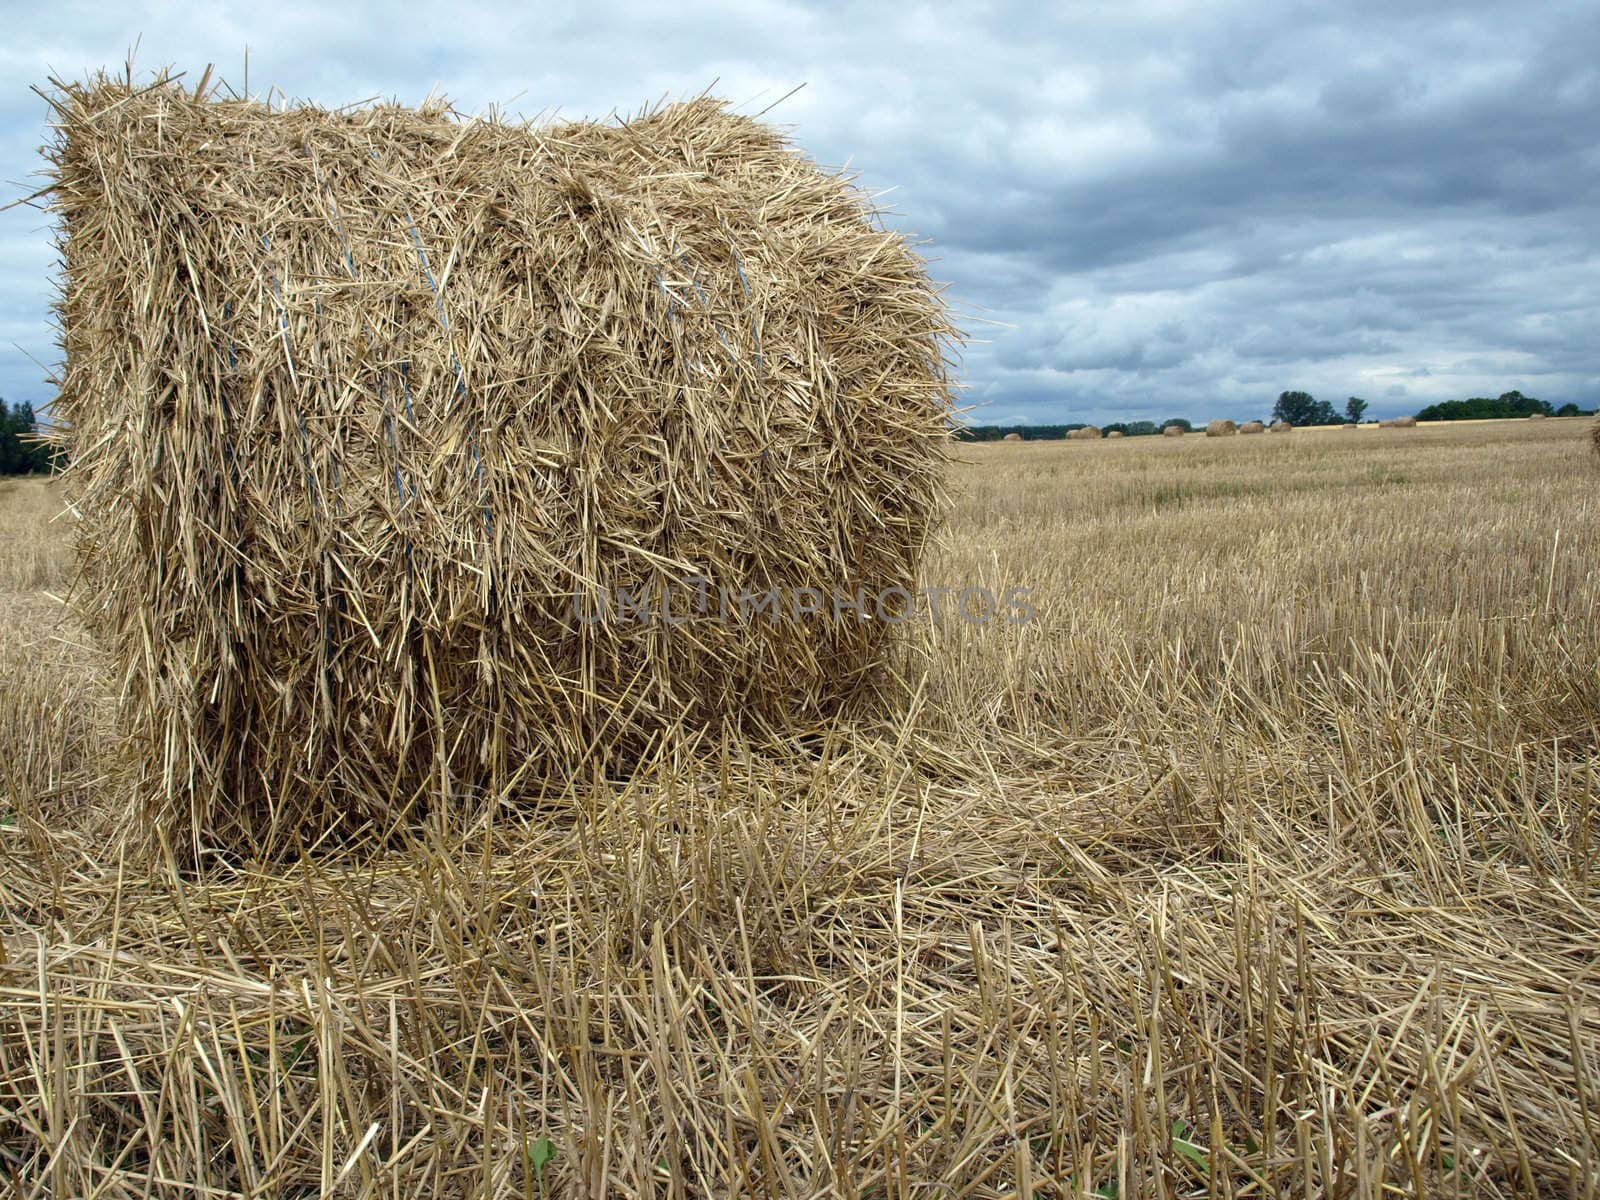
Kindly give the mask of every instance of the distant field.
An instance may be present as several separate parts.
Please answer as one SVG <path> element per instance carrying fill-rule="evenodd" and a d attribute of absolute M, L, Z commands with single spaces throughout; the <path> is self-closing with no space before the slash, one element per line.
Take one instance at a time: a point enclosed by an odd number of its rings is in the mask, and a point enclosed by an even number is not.
<path fill-rule="evenodd" d="M 929 587 L 1027 588 L 1033 623 L 915 620 L 879 705 L 791 749 L 738 741 L 668 750 L 634 777 L 508 803 L 487 828 L 429 830 L 407 849 L 184 878 L 120 864 L 112 846 L 124 813 L 108 757 L 116 693 L 75 624 L 57 619 L 70 567 L 52 484 L 0 484 L 0 1176 L 24 1195 L 555 1195 L 969 1196 L 1600 1195 L 1600 471 L 1583 418 L 1233 437 L 961 445 L 951 521 L 925 568 Z"/>

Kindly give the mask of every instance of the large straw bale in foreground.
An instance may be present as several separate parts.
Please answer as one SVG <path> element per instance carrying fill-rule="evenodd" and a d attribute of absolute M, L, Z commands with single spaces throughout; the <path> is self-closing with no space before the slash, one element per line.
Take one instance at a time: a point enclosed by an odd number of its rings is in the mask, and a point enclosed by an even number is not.
<path fill-rule="evenodd" d="M 667 727 L 808 722 L 838 709 L 880 660 L 887 623 L 829 609 L 833 597 L 909 586 L 939 499 L 950 408 L 943 309 L 919 259 L 847 181 L 818 169 L 770 130 L 707 99 L 663 108 L 626 123 L 529 127 L 384 106 L 343 112 L 199 98 L 169 82 L 143 89 L 101 80 L 60 90 L 53 160 L 66 270 L 59 303 L 66 363 L 58 409 L 70 427 L 70 487 L 82 516 L 83 608 L 121 669 L 127 764 L 148 825 L 190 845 L 281 847 L 334 830 L 385 829 L 430 805 L 465 806 L 574 772 L 624 764 Z"/>
<path fill-rule="evenodd" d="M 1285 433 L 1292 432 L 1294 428 L 1293 424 L 1285 420 L 1280 419 L 1273 422 L 1270 427 L 1270 432 L 1275 433 Z"/>
<path fill-rule="evenodd" d="M 1244 422 L 1238 429 L 1239 434 L 1258 434 L 1266 431 L 1266 426 L 1263 422 L 1254 420 Z"/>
<path fill-rule="evenodd" d="M 1217 419 L 1208 423 L 1205 430 L 1205 435 L 1209 437 L 1232 436 L 1238 434 L 1238 426 L 1231 419 Z"/>

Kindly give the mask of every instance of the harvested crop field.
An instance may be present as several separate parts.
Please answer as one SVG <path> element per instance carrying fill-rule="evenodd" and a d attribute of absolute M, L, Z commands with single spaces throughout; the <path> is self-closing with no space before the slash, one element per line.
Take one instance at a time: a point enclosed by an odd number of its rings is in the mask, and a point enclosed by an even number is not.
<path fill-rule="evenodd" d="M 1032 622 L 966 621 L 948 603 L 909 622 L 881 697 L 784 745 L 733 737 L 663 744 L 630 772 L 524 787 L 465 828 L 441 811 L 401 843 L 183 871 L 131 864 L 115 850 L 124 801 L 102 777 L 118 685 L 59 605 L 70 567 L 51 486 L 0 484 L 0 1173 L 20 1196 L 781 1196 L 1594 1195 L 1600 1192 L 1600 749 L 1600 513 L 1585 421 L 1425 425 L 1402 439 L 1300 429 L 1293 438 L 1126 439 L 1116 447 L 963 445 L 954 507 L 922 569 L 926 587 L 1029 588 Z"/>

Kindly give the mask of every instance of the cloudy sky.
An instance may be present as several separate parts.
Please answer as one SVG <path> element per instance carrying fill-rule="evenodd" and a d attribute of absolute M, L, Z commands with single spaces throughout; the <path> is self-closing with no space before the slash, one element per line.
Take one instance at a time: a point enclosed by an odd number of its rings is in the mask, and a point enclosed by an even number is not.
<path fill-rule="evenodd" d="M 736 0 L 706 5 L 465 3 L 405 11 L 360 0 L 237 4 L 67 2 L 8 7 L 0 56 L 0 174 L 7 202 L 36 189 L 47 107 L 28 87 L 120 65 L 136 42 L 138 69 L 173 65 L 197 78 L 208 62 L 239 87 L 249 49 L 249 84 L 332 106 L 377 96 L 415 102 L 437 87 L 464 110 L 599 117 L 707 89 L 754 114 L 804 84 L 771 113 L 816 160 L 853 169 L 925 248 L 971 336 L 961 371 L 974 421 L 994 423 L 1265 416 L 1279 391 L 1299 388 L 1338 405 L 1359 394 L 1383 417 L 1438 400 L 1518 390 L 1557 403 L 1600 404 L 1600 4 L 1576 3 L 1286 2 L 808 5 Z M 54 261 L 49 214 L 25 206 L 0 214 L 0 396 L 46 402 L 56 342 L 48 310 Z"/>

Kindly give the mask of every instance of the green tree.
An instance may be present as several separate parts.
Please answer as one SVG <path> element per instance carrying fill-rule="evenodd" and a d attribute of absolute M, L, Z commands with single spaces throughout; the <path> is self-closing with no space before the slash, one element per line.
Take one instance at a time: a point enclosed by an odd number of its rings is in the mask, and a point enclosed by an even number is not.
<path fill-rule="evenodd" d="M 1283 391 L 1279 396 L 1273 411 L 1273 419 L 1286 421 L 1296 426 L 1312 424 L 1311 415 L 1315 406 L 1315 400 L 1310 394 L 1302 391 Z"/>
<path fill-rule="evenodd" d="M 1583 415 L 1577 405 L 1571 402 L 1567 402 L 1557 408 L 1554 415 L 1561 417 L 1573 417 Z"/>
<path fill-rule="evenodd" d="M 49 473 L 57 460 L 55 447 L 35 440 L 40 431 L 37 419 L 30 403 L 19 402 L 8 405 L 0 398 L 0 476 L 34 473 Z"/>
<path fill-rule="evenodd" d="M 1511 415 L 1525 416 L 1541 413 L 1547 416 L 1554 414 L 1552 406 L 1545 402 L 1525 396 L 1516 389 L 1502 394 L 1498 398 L 1498 402 L 1509 410 Z"/>
<path fill-rule="evenodd" d="M 20 474 L 27 470 L 27 456 L 20 437 L 22 432 L 19 407 L 8 406 L 0 397 L 0 476 Z"/>
<path fill-rule="evenodd" d="M 1502 394 L 1497 398 L 1476 397 L 1458 401 L 1446 401 L 1426 407 L 1417 414 L 1418 420 L 1433 421 L 1499 419 L 1525 417 L 1538 413 L 1553 415 L 1554 410 L 1550 404 L 1524 395 L 1514 390 Z"/>
<path fill-rule="evenodd" d="M 1368 407 L 1368 402 L 1358 397 L 1352 396 L 1347 399 L 1345 414 L 1349 423 L 1358 424 Z"/>
<path fill-rule="evenodd" d="M 1272 414 L 1272 421 L 1283 420 L 1294 426 L 1328 425 L 1341 423 L 1338 415 L 1327 401 L 1316 401 L 1310 394 L 1302 391 L 1284 391 L 1279 397 Z"/>

